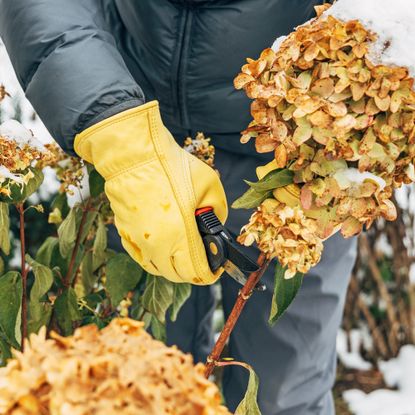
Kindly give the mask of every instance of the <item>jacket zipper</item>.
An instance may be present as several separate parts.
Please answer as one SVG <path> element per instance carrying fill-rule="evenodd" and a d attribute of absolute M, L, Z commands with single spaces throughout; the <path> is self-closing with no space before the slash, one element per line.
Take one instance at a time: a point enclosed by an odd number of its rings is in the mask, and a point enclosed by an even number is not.
<path fill-rule="evenodd" d="M 173 95 L 173 105 L 177 108 L 178 118 L 181 127 L 185 129 L 190 129 L 190 123 L 187 108 L 187 98 L 186 81 L 187 59 L 190 42 L 190 34 L 193 16 L 192 15 L 191 6 L 184 6 L 184 10 L 181 21 L 180 30 L 180 37 L 178 45 L 176 49 L 177 53 L 173 61 L 173 69 L 172 84 L 171 84 Z"/>

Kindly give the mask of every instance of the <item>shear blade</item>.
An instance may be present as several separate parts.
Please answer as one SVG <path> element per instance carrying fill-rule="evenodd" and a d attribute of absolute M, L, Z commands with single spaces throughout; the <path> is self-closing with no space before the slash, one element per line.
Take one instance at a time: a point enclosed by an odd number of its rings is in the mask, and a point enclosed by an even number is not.
<path fill-rule="evenodd" d="M 223 266 L 225 270 L 228 274 L 230 276 L 236 281 L 243 286 L 246 284 L 248 278 L 247 277 L 238 267 L 229 260 L 227 260 L 224 264 Z M 265 291 L 266 289 L 265 285 L 259 282 L 258 282 L 254 289 L 257 291 Z"/>

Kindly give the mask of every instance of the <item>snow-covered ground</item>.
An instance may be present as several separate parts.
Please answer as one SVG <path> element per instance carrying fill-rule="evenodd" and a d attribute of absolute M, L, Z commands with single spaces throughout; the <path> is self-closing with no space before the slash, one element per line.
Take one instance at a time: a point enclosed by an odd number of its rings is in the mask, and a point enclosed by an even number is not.
<path fill-rule="evenodd" d="M 387 362 L 380 362 L 380 369 L 383 374 L 386 384 L 392 388 L 397 388 L 397 390 L 378 390 L 371 393 L 367 394 L 359 390 L 350 390 L 345 392 L 343 396 L 352 411 L 357 415 L 415 415 L 415 346 L 411 345 L 407 345 L 401 349 L 398 357 Z"/>
<path fill-rule="evenodd" d="M 368 394 L 356 389 L 346 391 L 343 395 L 344 400 L 348 403 L 350 410 L 356 415 L 415 415 L 415 346 L 411 345 L 407 345 L 401 349 L 398 357 L 389 361 L 379 363 L 379 368 L 382 373 L 387 386 L 397 390 L 388 390 L 380 389 Z M 370 348 L 370 337 L 361 330 L 352 330 L 350 334 L 351 344 L 351 351 L 347 352 L 347 341 L 345 332 L 340 330 L 338 334 L 337 343 L 337 350 L 339 359 L 344 366 L 350 369 L 355 369 L 363 371 L 372 369 L 372 365 L 364 360 L 359 352 L 361 345 L 364 343 L 366 348 Z"/>
<path fill-rule="evenodd" d="M 346 334 L 343 330 L 339 330 L 337 338 L 337 352 L 339 359 L 344 366 L 350 369 L 365 370 L 369 370 L 373 367 L 371 364 L 363 359 L 359 352 L 362 343 L 366 343 L 371 341 L 370 336 L 364 336 L 363 331 L 359 330 L 352 330 L 350 334 L 351 348 L 351 352 L 348 351 Z"/>

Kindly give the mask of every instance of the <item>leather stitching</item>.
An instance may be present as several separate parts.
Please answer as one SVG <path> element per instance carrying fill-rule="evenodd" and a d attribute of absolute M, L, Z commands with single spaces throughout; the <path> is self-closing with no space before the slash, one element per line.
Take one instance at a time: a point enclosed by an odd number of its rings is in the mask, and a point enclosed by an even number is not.
<path fill-rule="evenodd" d="M 135 163 L 132 165 L 119 171 L 109 176 L 107 180 L 106 178 L 106 182 L 109 182 L 119 176 L 125 173 L 127 173 L 138 168 L 157 160 L 156 156 L 151 158 L 142 162 Z"/>
<path fill-rule="evenodd" d="M 181 193 L 176 190 L 178 187 L 174 176 L 171 172 L 168 163 L 160 156 L 164 155 L 159 144 L 159 135 L 160 135 L 158 123 L 156 117 L 156 113 L 153 109 L 149 111 L 150 121 L 150 128 L 152 133 L 151 138 L 154 144 L 155 150 L 163 169 L 164 169 L 171 186 L 174 195 L 179 205 L 179 207 L 185 226 L 186 233 L 188 240 L 192 260 L 197 263 L 192 265 L 199 267 L 194 270 L 197 274 L 201 266 L 197 252 L 194 247 L 195 245 L 195 239 L 193 233 L 188 225 L 189 219 L 192 220 L 186 212 L 185 206 L 185 202 L 182 197 Z M 187 187 L 186 192 L 193 197 L 192 203 L 195 205 L 195 196 L 193 190 L 187 180 L 183 184 Z M 183 156 L 181 156 L 182 165 L 190 176 L 190 170 Z M 206 276 L 202 276 L 203 280 Z"/>

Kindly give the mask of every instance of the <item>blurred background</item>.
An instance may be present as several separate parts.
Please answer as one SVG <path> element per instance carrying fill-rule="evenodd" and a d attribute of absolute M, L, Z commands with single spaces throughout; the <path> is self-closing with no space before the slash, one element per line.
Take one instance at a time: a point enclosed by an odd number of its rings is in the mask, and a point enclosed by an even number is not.
<path fill-rule="evenodd" d="M 348 293 L 342 327 L 338 334 L 337 344 L 338 358 L 338 371 L 334 392 L 338 415 L 415 415 L 415 241 L 414 228 L 415 192 L 413 187 L 406 187 L 398 191 L 395 196 L 399 209 L 398 221 L 392 222 L 379 222 L 359 238 L 359 255 L 353 273 Z M 26 99 L 18 84 L 4 47 L 0 42 L 0 83 L 5 85 L 11 97 L 5 101 L 0 110 L 0 123 L 8 119 L 16 119 L 32 130 L 37 138 L 44 142 L 51 142 L 50 136 Z M 49 203 L 59 187 L 52 171 L 45 171 L 45 183 L 37 196 L 45 206 Z M 41 221 L 38 214 L 31 224 L 28 245 L 34 248 L 38 246 L 37 238 L 46 232 L 48 225 L 46 215 Z M 14 259 L 19 257 L 18 247 L 14 248 Z"/>

